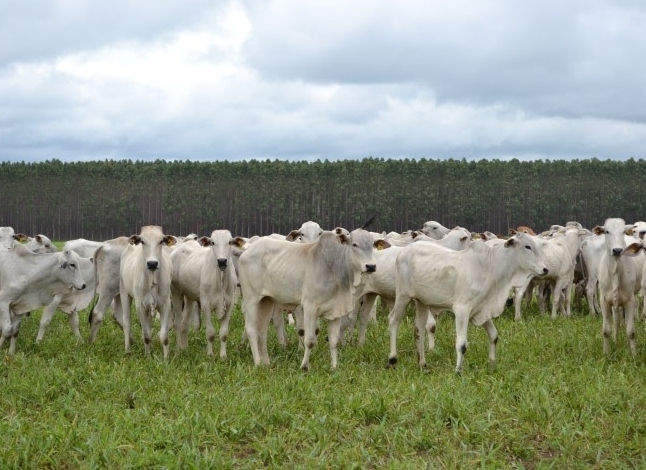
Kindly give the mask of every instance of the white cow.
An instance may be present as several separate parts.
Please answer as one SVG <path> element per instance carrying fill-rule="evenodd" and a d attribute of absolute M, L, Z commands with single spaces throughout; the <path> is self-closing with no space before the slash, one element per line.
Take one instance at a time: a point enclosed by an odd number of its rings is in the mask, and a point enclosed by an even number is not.
<path fill-rule="evenodd" d="M 79 265 L 79 257 L 75 252 L 71 251 L 52 253 L 34 253 L 22 245 L 17 245 L 8 251 L 0 251 L 0 327 L 2 331 L 1 346 L 5 340 L 10 339 L 9 354 L 15 353 L 15 344 L 22 316 L 26 313 L 44 306 L 50 303 L 56 295 L 75 289 L 81 290 L 85 288 L 85 283 Z"/>
<path fill-rule="evenodd" d="M 16 245 L 27 240 L 29 238 L 24 234 L 20 233 L 16 234 L 13 227 L 0 227 L 0 251 L 9 251 L 13 249 Z"/>
<path fill-rule="evenodd" d="M 40 342 L 43 338 L 46 330 L 50 323 L 56 309 L 58 309 L 68 314 L 68 321 L 76 338 L 80 341 L 81 337 L 79 329 L 79 321 L 78 312 L 88 307 L 94 297 L 95 283 L 94 263 L 91 258 L 79 256 L 78 261 L 78 265 L 86 285 L 86 289 L 80 290 L 72 289 L 71 291 L 59 294 L 55 296 L 53 301 L 44 308 L 41 318 L 38 332 L 36 342 Z"/>
<path fill-rule="evenodd" d="M 51 253 L 59 251 L 56 247 L 46 235 L 39 234 L 32 238 L 29 238 L 25 246 L 30 250 L 36 253 Z"/>
<path fill-rule="evenodd" d="M 422 232 L 428 236 L 435 239 L 440 239 L 449 233 L 450 229 L 435 221 L 428 221 L 423 224 Z"/>
<path fill-rule="evenodd" d="M 95 251 L 101 246 L 103 242 L 89 240 L 82 238 L 71 240 L 66 241 L 63 247 L 63 250 L 68 249 L 75 251 L 80 256 L 86 258 L 93 258 Z"/>
<path fill-rule="evenodd" d="M 123 317 L 121 301 L 119 294 L 120 270 L 120 264 L 121 254 L 129 244 L 129 237 L 119 237 L 104 242 L 94 253 L 95 284 L 94 295 L 98 296 L 88 318 L 90 325 L 89 343 L 94 342 L 104 319 L 106 311 L 112 306 L 113 310 L 113 317 L 123 331 Z"/>
<path fill-rule="evenodd" d="M 351 332 L 357 320 L 359 324 L 357 342 L 361 347 L 365 342 L 367 325 L 375 308 L 377 297 L 381 298 L 390 311 L 394 305 L 396 290 L 396 279 L 395 262 L 397 257 L 405 247 L 399 246 L 391 246 L 387 249 L 377 249 L 374 255 L 375 264 L 379 266 L 378 270 L 370 274 L 363 275 L 361 282 L 355 294 L 357 304 L 342 326 Z M 379 244 L 380 240 L 374 240 Z"/>
<path fill-rule="evenodd" d="M 601 311 L 603 318 L 602 332 L 603 338 L 603 351 L 607 354 L 609 350 L 609 342 L 611 335 L 616 342 L 622 310 L 624 314 L 627 337 L 632 355 L 636 354 L 636 346 L 634 321 L 637 308 L 636 294 L 640 291 L 642 273 L 637 262 L 634 257 L 642 247 L 640 242 L 634 242 L 627 246 L 625 234 L 632 229 L 632 225 L 626 225 L 624 220 L 620 218 L 607 218 L 603 226 L 597 226 L 592 229 L 595 234 L 603 236 L 605 249 L 599 264 L 598 277 Z"/>
<path fill-rule="evenodd" d="M 300 368 L 308 371 L 311 352 L 317 343 L 316 330 L 318 317 L 328 318 L 328 336 L 332 367 L 336 367 L 341 318 L 352 310 L 354 289 L 360 282 L 362 273 L 375 271 L 373 248 L 375 244 L 370 233 L 362 229 L 357 229 L 347 235 L 341 230 L 323 233 L 314 243 L 294 243 L 266 238 L 261 239 L 250 245 L 240 257 L 238 273 L 243 296 L 242 307 L 245 318 L 245 329 L 256 365 L 269 364 L 267 345 L 267 332 L 274 305 L 302 306 L 304 322 L 304 338 L 305 352 Z"/>
<path fill-rule="evenodd" d="M 568 228 L 563 235 L 558 235 L 547 238 L 535 237 L 534 239 L 538 247 L 540 255 L 550 274 L 535 277 L 528 280 L 527 284 L 516 289 L 514 301 L 515 309 L 515 321 L 522 320 L 521 303 L 528 288 L 533 282 L 542 281 L 549 282 L 552 287 L 552 301 L 551 318 L 555 320 L 562 300 L 566 317 L 571 315 L 571 297 L 576 259 L 580 249 L 581 241 L 588 232 L 582 229 L 574 228 Z"/>
<path fill-rule="evenodd" d="M 177 242 L 174 236 L 164 234 L 161 226 L 143 226 L 139 235 L 132 235 L 129 239 L 129 244 L 121 254 L 120 267 L 120 284 L 119 289 L 123 315 L 123 324 L 125 347 L 127 353 L 130 349 L 131 311 L 131 300 L 135 300 L 135 306 L 140 322 L 144 339 L 145 355 L 149 357 L 151 350 L 152 321 L 158 309 L 161 321 L 159 335 L 165 360 L 169 357 L 169 346 L 168 333 L 170 328 L 171 314 L 171 296 L 172 264 L 169 253 L 162 248 L 173 245 Z"/>
<path fill-rule="evenodd" d="M 193 305 L 198 302 L 205 319 L 207 344 L 207 355 L 212 356 L 215 333 L 211 317 L 214 310 L 220 323 L 219 335 L 220 341 L 220 358 L 226 358 L 226 342 L 228 337 L 230 316 L 234 305 L 237 277 L 234 267 L 234 253 L 233 246 L 240 247 L 245 241 L 240 237 L 233 237 L 229 230 L 214 230 L 210 237 L 202 237 L 198 239 L 200 246 L 188 249 L 178 248 L 172 252 L 171 257 L 173 268 L 171 292 L 179 348 L 183 349 L 188 346 L 189 315 L 193 309 Z M 184 314 L 182 314 L 182 303 L 184 303 Z M 181 317 L 181 322 L 176 321 Z"/>
<path fill-rule="evenodd" d="M 467 330 L 469 322 L 483 326 L 490 340 L 489 360 L 495 362 L 497 331 L 492 321 L 502 313 L 511 288 L 525 283 L 529 277 L 547 273 L 547 269 L 538 254 L 536 244 L 528 235 L 517 234 L 502 245 L 491 246 L 482 241 L 473 241 L 466 250 L 455 251 L 429 243 L 414 243 L 405 248 L 396 259 L 397 284 L 395 305 L 389 315 L 390 339 L 389 364 L 394 365 L 397 361 L 396 341 L 399 325 L 409 302 L 414 301 L 417 313 L 415 319 L 419 365 L 425 366 L 424 332 L 430 314 L 437 314 L 445 310 L 452 310 L 455 316 L 457 361 L 456 372 L 460 372 L 467 345 Z"/>

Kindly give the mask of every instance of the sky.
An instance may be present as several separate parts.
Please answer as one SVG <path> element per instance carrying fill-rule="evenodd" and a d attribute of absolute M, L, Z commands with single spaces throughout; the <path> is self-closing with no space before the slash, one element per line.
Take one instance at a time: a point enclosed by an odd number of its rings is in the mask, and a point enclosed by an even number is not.
<path fill-rule="evenodd" d="M 364 158 L 546 160 L 646 158 L 646 3 L 642 0 L 372 0 L 217 0 L 113 0 L 109 2 L 74 0 L 0 0 L 0 161 L 35 162 L 56 159 L 67 162 L 110 160 L 229 161 L 251 160 L 332 161 Z"/>

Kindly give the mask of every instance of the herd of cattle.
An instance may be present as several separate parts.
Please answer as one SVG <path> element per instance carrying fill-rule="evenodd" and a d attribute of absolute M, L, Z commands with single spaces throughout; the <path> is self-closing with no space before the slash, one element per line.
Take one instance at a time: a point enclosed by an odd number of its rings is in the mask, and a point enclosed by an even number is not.
<path fill-rule="evenodd" d="M 456 371 L 460 372 L 467 347 L 468 322 L 484 327 L 489 339 L 489 360 L 495 363 L 497 331 L 492 320 L 500 315 L 509 299 L 513 299 L 516 319 L 520 321 L 522 304 L 536 295 L 542 312 L 551 297 L 551 316 L 569 315 L 574 292 L 586 296 L 591 313 L 601 312 L 604 354 L 623 321 L 632 354 L 636 354 L 635 329 L 639 293 L 646 288 L 646 255 L 642 254 L 646 222 L 627 224 L 621 218 L 611 218 L 590 230 L 573 221 L 537 235 L 528 226 L 509 231 L 510 238 L 500 238 L 489 232 L 474 234 L 461 227 L 449 229 L 434 221 L 426 222 L 421 230 L 398 233 L 374 233 L 364 228 L 324 230 L 311 220 L 289 234 L 247 238 L 232 236 L 228 230 L 214 230 L 210 236 L 175 237 L 164 233 L 160 226 L 143 226 L 139 234 L 100 242 L 81 239 L 67 241 L 60 252 L 44 234 L 30 238 L 9 227 L 0 227 L 0 346 L 9 339 L 9 353 L 13 355 L 22 319 L 30 311 L 44 307 L 36 341 L 41 341 L 56 309 L 66 312 L 74 334 L 80 339 L 78 312 L 91 304 L 89 341 L 94 342 L 108 310 L 122 329 L 126 353 L 131 346 L 131 304 L 133 300 L 142 330 L 146 356 L 150 355 L 154 317 L 159 316 L 159 337 L 165 358 L 169 357 L 169 331 L 174 329 L 178 349 L 188 348 L 188 329 L 205 324 L 208 356 L 212 356 L 216 332 L 212 319 L 213 312 L 219 322 L 219 357 L 225 357 L 231 312 L 239 296 L 244 317 L 244 335 L 256 365 L 269 364 L 267 341 L 269 324 L 273 322 L 280 344 L 285 344 L 284 312 L 293 313 L 304 352 L 301 369 L 308 370 L 311 353 L 316 344 L 320 318 L 326 319 L 332 368 L 336 368 L 338 343 L 358 324 L 358 342 L 362 345 L 378 296 L 389 309 L 390 365 L 397 363 L 397 330 L 409 303 L 415 306 L 415 336 L 419 365 L 425 365 L 425 351 L 434 347 L 436 317 L 443 311 L 454 312 L 456 331 Z"/>

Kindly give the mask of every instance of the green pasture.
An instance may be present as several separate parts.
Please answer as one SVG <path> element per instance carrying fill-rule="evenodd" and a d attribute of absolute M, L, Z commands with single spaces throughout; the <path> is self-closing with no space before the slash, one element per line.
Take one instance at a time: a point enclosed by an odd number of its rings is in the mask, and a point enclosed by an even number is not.
<path fill-rule="evenodd" d="M 386 312 L 380 310 L 377 323 L 370 324 L 366 346 L 346 345 L 340 352 L 338 370 L 331 370 L 324 325 L 307 374 L 299 370 L 301 354 L 293 327 L 288 330 L 290 343 L 285 350 L 277 344 L 274 331 L 270 329 L 270 368 L 254 368 L 250 351 L 241 341 L 243 322 L 239 307 L 234 311 L 227 360 L 206 357 L 204 331 L 192 332 L 188 351 L 178 355 L 172 337 L 172 358 L 164 362 L 158 341 L 153 344 L 153 356 L 145 360 L 138 323 L 131 355 L 124 355 L 121 330 L 107 317 L 95 344 L 76 343 L 63 313 L 57 312 L 42 343 L 35 343 L 40 311 L 24 319 L 15 356 L 8 356 L 6 346 L 0 351 L 2 390 L 0 397 L 0 468 L 41 468 L 64 469 L 95 468 L 304 468 L 382 469 L 459 468 L 646 468 L 646 335 L 641 320 L 638 329 L 638 356 L 631 358 L 623 333 L 608 358 L 602 355 L 601 319 L 577 310 L 572 318 L 549 319 L 532 306 L 521 323 L 514 322 L 511 310 L 495 321 L 499 331 L 498 366 L 492 370 L 487 363 L 487 337 L 482 329 L 470 325 L 468 350 L 462 375 L 455 375 L 454 331 L 452 314 L 443 315 L 438 322 L 436 350 L 428 354 L 428 367 L 420 371 L 415 355 L 412 314 L 402 323 L 399 336 L 399 361 L 395 369 L 387 367 L 388 341 Z M 88 338 L 87 312 L 82 313 L 82 334 Z"/>

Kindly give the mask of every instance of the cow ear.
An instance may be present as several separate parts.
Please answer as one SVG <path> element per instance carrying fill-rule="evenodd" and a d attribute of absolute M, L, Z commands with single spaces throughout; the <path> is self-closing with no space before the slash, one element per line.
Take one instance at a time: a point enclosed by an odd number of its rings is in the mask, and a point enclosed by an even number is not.
<path fill-rule="evenodd" d="M 177 242 L 177 238 L 171 235 L 166 235 L 161 242 L 167 246 L 174 246 Z"/>
<path fill-rule="evenodd" d="M 28 240 L 28 236 L 23 233 L 19 233 L 14 235 L 14 239 L 19 242 L 24 242 Z"/>
<path fill-rule="evenodd" d="M 379 251 L 391 247 L 391 244 L 387 242 L 387 241 L 383 239 L 378 239 L 380 240 L 376 240 L 373 245 Z"/>
<path fill-rule="evenodd" d="M 232 238 L 229 243 L 231 245 L 236 246 L 241 249 L 244 245 L 245 241 L 242 237 L 238 236 Z"/>
<path fill-rule="evenodd" d="M 517 230 L 513 229 L 510 229 L 509 231 L 509 235 L 513 235 L 512 236 L 516 234 L 517 232 L 518 234 Z"/>
<path fill-rule="evenodd" d="M 286 236 L 286 240 L 289 241 L 297 241 L 301 236 L 301 234 L 299 230 L 293 230 L 289 232 L 290 233 Z"/>
<path fill-rule="evenodd" d="M 638 242 L 634 242 L 629 245 L 625 248 L 624 249 L 621 254 L 624 255 L 633 257 L 638 255 L 640 251 L 640 250 L 644 248 L 642 244 Z"/>
<path fill-rule="evenodd" d="M 129 243 L 132 245 L 137 245 L 141 243 L 142 241 L 141 237 L 138 235 L 132 235 L 129 239 Z"/>
<path fill-rule="evenodd" d="M 624 231 L 626 235 L 633 236 L 634 234 L 634 230 L 632 230 L 636 227 L 633 225 L 627 225 Z"/>
<path fill-rule="evenodd" d="M 343 233 L 341 233 L 337 235 L 337 240 L 342 244 L 349 244 L 350 242 L 350 238 L 346 235 Z"/>
<path fill-rule="evenodd" d="M 605 232 L 605 230 L 603 226 L 595 226 L 592 230 L 592 232 L 596 235 L 603 235 Z"/>
<path fill-rule="evenodd" d="M 200 245 L 204 247 L 212 246 L 214 244 L 212 240 L 209 237 L 203 236 L 197 240 Z"/>
<path fill-rule="evenodd" d="M 504 247 L 508 248 L 514 246 L 517 242 L 516 238 L 512 238 L 514 237 L 510 238 L 505 242 Z"/>

